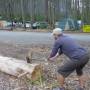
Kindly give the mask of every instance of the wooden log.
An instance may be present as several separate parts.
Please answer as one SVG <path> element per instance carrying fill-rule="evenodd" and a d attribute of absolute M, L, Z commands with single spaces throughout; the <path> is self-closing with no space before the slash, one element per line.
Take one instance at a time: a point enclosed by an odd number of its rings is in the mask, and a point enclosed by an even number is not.
<path fill-rule="evenodd" d="M 20 60 L 13 58 L 6 57 L 0 56 L 0 71 L 1 71 L 10 75 L 17 76 L 15 77 L 20 77 L 24 75 L 28 74 L 29 78 L 33 79 L 34 80 L 38 78 L 41 71 L 41 65 L 37 64 L 30 64 L 23 60 Z"/>

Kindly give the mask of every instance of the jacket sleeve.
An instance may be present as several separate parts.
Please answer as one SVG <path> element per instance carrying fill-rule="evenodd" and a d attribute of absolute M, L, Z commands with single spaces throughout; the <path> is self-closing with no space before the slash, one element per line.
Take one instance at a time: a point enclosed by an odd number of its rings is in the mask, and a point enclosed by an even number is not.
<path fill-rule="evenodd" d="M 52 51 L 50 55 L 50 58 L 54 57 L 57 53 L 60 48 L 60 43 L 56 41 L 54 44 Z"/>

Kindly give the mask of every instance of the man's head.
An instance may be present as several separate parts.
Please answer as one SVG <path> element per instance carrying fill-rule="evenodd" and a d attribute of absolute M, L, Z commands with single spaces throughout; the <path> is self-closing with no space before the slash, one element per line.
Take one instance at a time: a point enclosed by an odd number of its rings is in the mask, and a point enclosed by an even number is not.
<path fill-rule="evenodd" d="M 55 40 L 63 34 L 62 29 L 60 28 L 56 28 L 54 29 L 52 34 L 53 34 Z"/>

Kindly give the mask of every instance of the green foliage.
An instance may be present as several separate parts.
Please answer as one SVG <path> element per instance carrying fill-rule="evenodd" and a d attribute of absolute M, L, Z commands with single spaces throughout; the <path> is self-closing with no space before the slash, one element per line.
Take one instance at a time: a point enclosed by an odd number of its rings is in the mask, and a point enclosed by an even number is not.
<path fill-rule="evenodd" d="M 36 21 L 44 21 L 45 19 L 44 15 L 36 15 L 35 17 Z"/>

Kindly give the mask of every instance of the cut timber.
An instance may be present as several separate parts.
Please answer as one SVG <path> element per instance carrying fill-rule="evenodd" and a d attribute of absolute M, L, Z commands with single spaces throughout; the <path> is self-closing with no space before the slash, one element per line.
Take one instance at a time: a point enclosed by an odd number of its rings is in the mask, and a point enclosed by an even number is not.
<path fill-rule="evenodd" d="M 0 56 L 0 71 L 1 71 L 10 75 L 17 76 L 15 77 L 20 77 L 24 75 L 27 75 L 28 73 L 29 78 L 33 79 L 34 80 L 38 79 L 39 77 L 39 75 L 41 71 L 41 65 L 37 64 L 30 64 L 23 60 L 18 60 L 14 58 L 12 58 Z"/>

